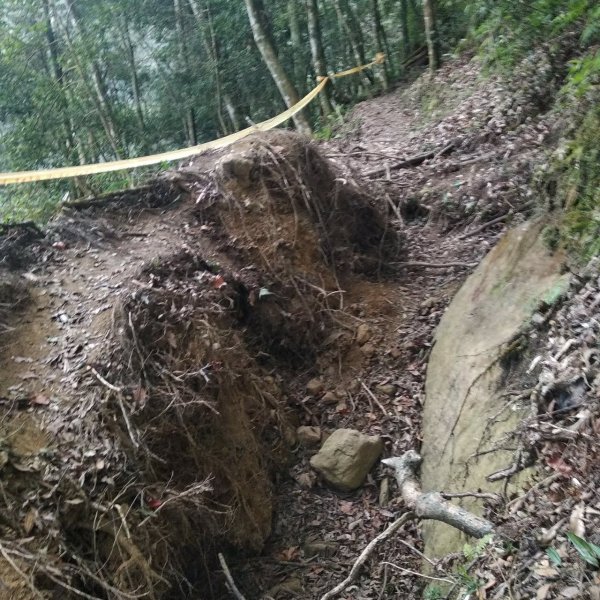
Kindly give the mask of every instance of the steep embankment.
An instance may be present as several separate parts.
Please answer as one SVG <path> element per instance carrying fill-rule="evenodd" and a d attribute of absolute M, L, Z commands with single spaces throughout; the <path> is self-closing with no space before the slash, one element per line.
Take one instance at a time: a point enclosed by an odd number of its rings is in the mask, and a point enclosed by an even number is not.
<path fill-rule="evenodd" d="M 336 429 L 350 428 L 382 437 L 388 457 L 420 446 L 426 370 L 436 324 L 467 275 L 496 243 L 508 223 L 523 221 L 537 209 L 530 182 L 536 164 L 543 160 L 552 133 L 551 118 L 540 113 L 540 98 L 556 89 L 552 71 L 542 58 L 524 66 L 517 79 L 531 84 L 525 88 L 493 78 L 481 82 L 476 64 L 463 61 L 446 66 L 437 77 L 356 106 L 340 139 L 315 147 L 290 134 L 275 133 L 183 166 L 146 188 L 68 207 L 51 225 L 45 241 L 20 228 L 5 231 L 2 242 L 13 275 L 2 288 L 2 302 L 15 307 L 4 312 L 0 379 L 3 409 L 0 456 L 4 490 L 0 574 L 14 596 L 26 598 L 76 588 L 94 597 L 124 598 L 144 591 L 157 598 L 203 593 L 203 597 L 226 597 L 223 574 L 216 570 L 216 552 L 222 550 L 246 598 L 299 596 L 316 599 L 336 584 L 357 554 L 404 506 L 390 491 L 391 477 L 378 466 L 356 493 L 336 493 L 319 481 L 308 463 L 318 443 Z M 375 552 L 356 593 L 362 597 L 418 597 L 423 583 L 393 566 L 419 571 L 422 544 L 417 526 L 409 524 L 400 536 Z M 311 427 L 311 437 L 298 436 L 299 425 Z"/>

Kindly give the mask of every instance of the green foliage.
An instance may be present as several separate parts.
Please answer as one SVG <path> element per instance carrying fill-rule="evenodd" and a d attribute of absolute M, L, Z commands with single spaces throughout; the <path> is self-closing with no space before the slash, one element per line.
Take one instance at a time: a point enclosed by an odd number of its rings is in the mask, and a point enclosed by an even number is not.
<path fill-rule="evenodd" d="M 582 57 L 572 60 L 569 64 L 569 70 L 566 82 L 562 91 L 565 96 L 569 97 L 573 96 L 580 98 L 588 94 L 599 87 L 600 81 L 600 49 L 595 52 L 586 54 Z"/>
<path fill-rule="evenodd" d="M 562 560 L 556 549 L 551 547 L 546 550 L 546 553 L 550 561 L 556 566 L 561 566 L 562 564 Z"/>
<path fill-rule="evenodd" d="M 472 35 L 485 61 L 496 67 L 509 69 L 529 53 L 532 48 L 540 47 L 560 38 L 569 31 L 580 31 L 580 43 L 582 48 L 597 43 L 600 38 L 600 11 L 595 0 L 481 0 L 468 4 L 466 9 L 471 17 Z"/>
<path fill-rule="evenodd" d="M 583 263 L 593 256 L 600 254 L 600 147 L 598 143 L 598 131 L 600 131 L 600 107 L 596 105 L 588 111 L 572 142 L 568 146 L 566 155 L 559 164 L 557 194 L 564 204 L 565 214 L 561 232 L 563 244 Z"/>
<path fill-rule="evenodd" d="M 423 600 L 441 600 L 444 596 L 442 589 L 436 585 L 428 585 L 424 592 Z"/>
<path fill-rule="evenodd" d="M 488 546 L 492 543 L 494 538 L 493 534 L 488 534 L 483 537 L 477 541 L 476 545 L 472 545 L 467 543 L 463 546 L 463 555 L 467 561 L 471 561 L 478 557 L 482 555 Z"/>
<path fill-rule="evenodd" d="M 570 532 L 566 534 L 568 539 L 585 562 L 597 569 L 600 565 L 599 561 L 600 555 L 600 547 Z"/>

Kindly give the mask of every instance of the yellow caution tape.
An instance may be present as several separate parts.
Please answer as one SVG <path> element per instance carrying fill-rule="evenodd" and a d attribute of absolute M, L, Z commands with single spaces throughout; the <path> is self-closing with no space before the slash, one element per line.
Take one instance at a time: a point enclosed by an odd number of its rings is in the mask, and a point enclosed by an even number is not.
<path fill-rule="evenodd" d="M 386 56 L 379 52 L 371 63 L 357 67 L 326 77 L 319 77 L 317 86 L 292 107 L 272 118 L 221 138 L 198 145 L 178 150 L 129 159 L 70 167 L 9 173 L 0 173 L 0 185 L 4 185 L 45 181 L 104 173 L 141 167 L 179 160 L 198 155 L 207 150 L 223 148 L 236 142 L 254 133 L 272 129 L 282 124 L 302 110 L 314 100 L 332 78 L 340 78 L 355 74 L 384 62 Z"/>

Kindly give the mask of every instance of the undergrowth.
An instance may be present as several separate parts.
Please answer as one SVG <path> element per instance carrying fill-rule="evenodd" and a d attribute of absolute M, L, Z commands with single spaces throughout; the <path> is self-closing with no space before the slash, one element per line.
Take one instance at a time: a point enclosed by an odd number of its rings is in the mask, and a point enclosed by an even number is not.
<path fill-rule="evenodd" d="M 569 145 L 567 154 L 561 162 L 562 171 L 559 176 L 558 192 L 564 204 L 565 213 L 563 225 L 561 229 L 561 239 L 566 248 L 582 263 L 594 256 L 600 254 L 600 149 L 598 145 L 598 133 L 600 129 L 600 106 L 595 106 L 588 111 L 573 140 Z"/>

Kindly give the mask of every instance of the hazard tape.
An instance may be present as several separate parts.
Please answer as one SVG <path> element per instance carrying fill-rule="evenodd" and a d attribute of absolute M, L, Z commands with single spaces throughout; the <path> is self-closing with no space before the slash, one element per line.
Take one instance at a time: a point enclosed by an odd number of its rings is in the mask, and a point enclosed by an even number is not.
<path fill-rule="evenodd" d="M 270 130 L 284 123 L 309 105 L 321 92 L 331 79 L 344 77 L 358 73 L 384 62 L 386 56 L 382 53 L 378 53 L 373 62 L 325 77 L 319 77 L 317 86 L 292 107 L 272 118 L 256 124 L 230 135 L 198 145 L 177 150 L 130 159 L 69 167 L 41 170 L 0 173 L 0 185 L 5 185 L 45 181 L 91 175 L 105 173 L 142 167 L 180 160 L 196 156 L 208 150 L 226 147 L 254 133 Z"/>

